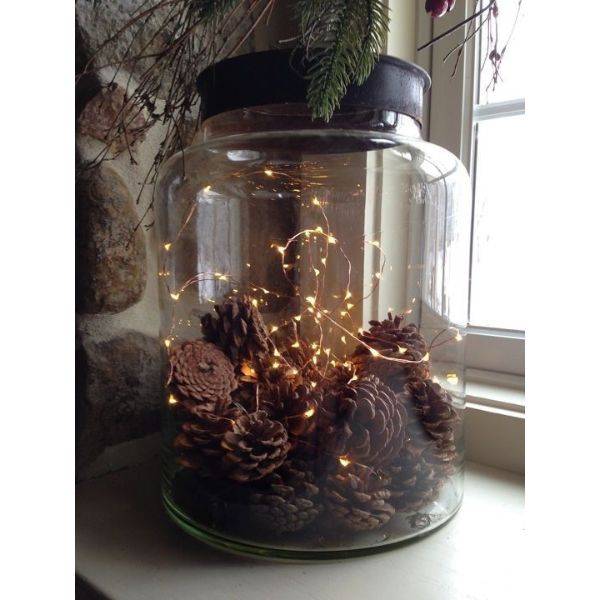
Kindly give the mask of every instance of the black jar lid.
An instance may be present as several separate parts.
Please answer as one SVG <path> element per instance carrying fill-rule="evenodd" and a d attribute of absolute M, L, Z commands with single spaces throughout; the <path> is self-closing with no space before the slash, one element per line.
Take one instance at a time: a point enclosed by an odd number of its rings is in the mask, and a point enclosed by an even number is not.
<path fill-rule="evenodd" d="M 197 84 L 202 99 L 201 108 L 202 117 L 206 119 L 215 115 L 232 110 L 277 104 L 306 102 L 307 80 L 305 76 L 308 66 L 299 53 L 288 50 L 272 50 L 243 55 L 222 61 L 204 70 L 198 77 Z M 351 85 L 341 103 L 340 111 L 359 110 L 388 110 L 406 114 L 421 122 L 424 93 L 429 89 L 431 81 L 426 71 L 414 64 L 391 56 L 381 55 L 368 79 L 361 86 Z"/>

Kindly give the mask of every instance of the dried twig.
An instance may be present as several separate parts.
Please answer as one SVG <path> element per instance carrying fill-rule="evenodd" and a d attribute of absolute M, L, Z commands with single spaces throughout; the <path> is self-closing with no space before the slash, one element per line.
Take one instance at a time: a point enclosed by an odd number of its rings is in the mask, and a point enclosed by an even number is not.
<path fill-rule="evenodd" d="M 419 51 L 428 47 L 468 24 L 464 38 L 447 52 L 443 60 L 444 62 L 456 52 L 456 59 L 451 77 L 456 74 L 465 46 L 484 29 L 486 30 L 486 47 L 485 56 L 481 64 L 482 71 L 487 61 L 490 61 L 493 69 L 491 79 L 488 85 L 487 90 L 491 86 L 495 86 L 500 79 L 500 66 L 506 50 L 514 32 L 520 13 L 522 0 L 519 0 L 515 17 L 510 33 L 501 51 L 498 51 L 499 36 L 498 31 L 498 16 L 499 12 L 497 0 L 493 0 L 482 8 L 478 8 L 481 0 L 476 1 L 472 14 L 455 25 L 446 30 L 418 48 Z"/>

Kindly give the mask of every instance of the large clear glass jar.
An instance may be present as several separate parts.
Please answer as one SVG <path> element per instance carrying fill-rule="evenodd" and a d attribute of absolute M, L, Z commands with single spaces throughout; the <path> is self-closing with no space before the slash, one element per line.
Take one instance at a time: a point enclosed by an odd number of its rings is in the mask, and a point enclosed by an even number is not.
<path fill-rule="evenodd" d="M 226 61 L 212 71 L 200 141 L 168 161 L 158 184 L 161 294 L 166 387 L 163 438 L 163 499 L 168 514 L 181 528 L 200 539 L 226 549 L 270 557 L 312 559 L 357 555 L 382 549 L 437 528 L 457 512 L 462 499 L 464 382 L 463 337 L 466 322 L 470 188 L 466 171 L 455 156 L 421 138 L 419 117 L 429 77 L 414 65 L 382 56 L 372 76 L 327 123 L 312 120 L 302 100 L 304 91 L 274 92 L 272 102 L 263 81 L 289 77 L 273 52 Z M 382 78 L 397 88 L 391 107 L 382 96 Z M 239 70 L 237 80 L 229 75 L 218 85 L 232 62 Z"/>

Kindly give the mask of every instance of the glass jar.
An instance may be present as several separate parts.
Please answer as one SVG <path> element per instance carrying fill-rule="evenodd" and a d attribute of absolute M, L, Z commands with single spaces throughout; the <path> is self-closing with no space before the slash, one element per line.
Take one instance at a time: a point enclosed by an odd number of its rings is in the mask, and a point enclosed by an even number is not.
<path fill-rule="evenodd" d="M 383 56 L 366 84 L 352 88 L 330 122 L 313 121 L 304 102 L 306 89 L 301 64 L 292 64 L 290 54 L 276 51 L 238 57 L 217 64 L 199 78 L 204 110 L 201 141 L 167 161 L 158 183 L 161 296 L 166 385 L 163 462 L 163 499 L 168 514 L 183 530 L 211 544 L 234 551 L 279 558 L 324 559 L 374 552 L 433 530 L 451 518 L 460 507 L 463 486 L 464 334 L 467 313 L 470 189 L 467 173 L 456 156 L 421 139 L 421 107 L 430 79 L 418 66 Z"/>

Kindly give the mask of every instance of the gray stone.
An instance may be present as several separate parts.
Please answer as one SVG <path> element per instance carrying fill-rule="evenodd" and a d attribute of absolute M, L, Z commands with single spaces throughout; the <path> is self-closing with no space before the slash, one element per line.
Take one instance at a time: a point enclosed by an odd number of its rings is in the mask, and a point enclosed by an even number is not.
<path fill-rule="evenodd" d="M 132 150 L 145 139 L 146 119 L 143 111 L 129 101 L 124 88 L 113 83 L 101 89 L 85 106 L 78 118 L 79 133 L 108 143 L 110 140 L 110 149 L 116 154 L 128 148 Z"/>
<path fill-rule="evenodd" d="M 122 311 L 140 300 L 146 285 L 146 254 L 144 234 L 141 228 L 134 232 L 138 219 L 131 196 L 122 178 L 105 163 L 84 173 L 78 178 L 76 198 L 77 282 L 77 311 L 81 313 L 113 313 Z"/>
<path fill-rule="evenodd" d="M 88 464 L 101 453 L 104 448 L 126 441 L 142 437 L 158 430 L 160 418 L 160 408 L 164 398 L 164 391 L 161 384 L 161 350 L 158 340 L 137 332 L 130 331 L 119 337 L 106 341 L 98 342 L 88 337 L 80 338 L 77 349 L 76 414 L 77 438 L 77 465 L 79 470 Z"/>

